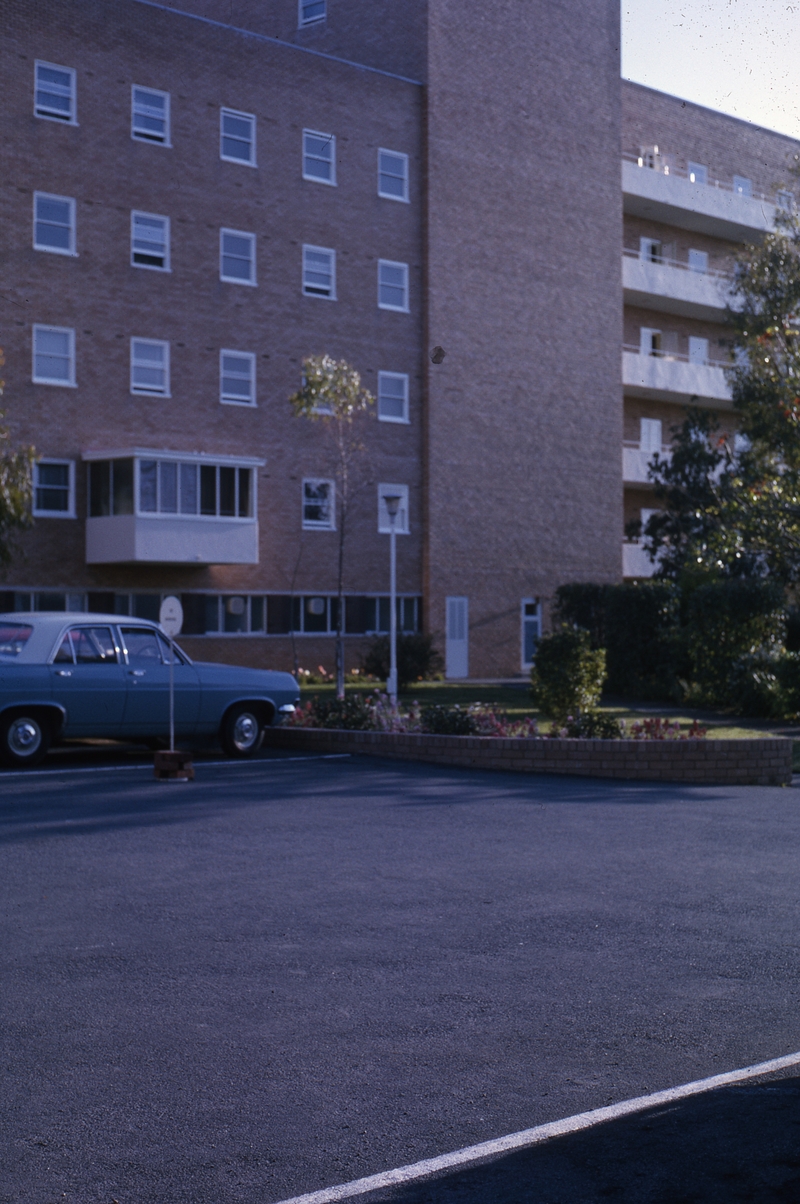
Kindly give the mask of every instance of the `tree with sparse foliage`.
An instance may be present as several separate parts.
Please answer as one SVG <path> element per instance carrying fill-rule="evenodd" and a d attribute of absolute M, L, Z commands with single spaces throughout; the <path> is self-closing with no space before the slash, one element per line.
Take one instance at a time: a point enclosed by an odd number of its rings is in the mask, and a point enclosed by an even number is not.
<path fill-rule="evenodd" d="M 658 565 L 658 575 L 677 579 L 686 575 L 767 577 L 793 587 L 800 581 L 800 222 L 794 213 L 782 213 L 775 228 L 759 245 L 747 247 L 738 258 L 732 292 L 738 303 L 728 309 L 726 319 L 730 334 L 731 366 L 727 369 L 740 431 L 734 445 L 719 437 L 714 419 L 702 411 L 691 409 L 676 436 L 670 461 L 656 457 L 649 469 L 657 498 L 666 504 L 664 511 L 651 517 L 644 532 L 647 550 Z"/>
<path fill-rule="evenodd" d="M 295 415 L 322 424 L 329 438 L 336 489 L 338 552 L 336 651 L 336 682 L 337 696 L 343 699 L 345 674 L 344 651 L 344 560 L 349 508 L 356 490 L 354 476 L 357 459 L 365 449 L 362 436 L 363 424 L 371 414 L 375 397 L 361 386 L 360 374 L 345 361 L 324 355 L 307 357 L 303 362 L 303 387 L 289 398 Z"/>
<path fill-rule="evenodd" d="M 15 550 L 17 532 L 32 525 L 32 468 L 35 458 L 34 448 L 28 446 L 13 450 L 10 443 L 11 436 L 8 427 L 3 423 L 4 412 L 0 410 L 0 567 L 5 568 L 10 564 Z M 0 368 L 6 362 L 0 348 Z M 3 392 L 5 382 L 0 379 L 0 397 Z"/>

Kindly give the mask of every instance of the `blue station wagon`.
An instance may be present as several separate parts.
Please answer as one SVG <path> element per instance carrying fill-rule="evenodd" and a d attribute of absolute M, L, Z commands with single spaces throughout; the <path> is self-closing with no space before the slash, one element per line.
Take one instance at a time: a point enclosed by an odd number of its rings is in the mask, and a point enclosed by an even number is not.
<path fill-rule="evenodd" d="M 54 612 L 0 614 L 0 761 L 7 765 L 28 766 L 41 762 L 53 740 L 87 737 L 141 741 L 157 748 L 169 734 L 170 642 L 155 623 L 114 615 Z M 246 758 L 258 749 L 265 727 L 279 722 L 299 701 L 299 690 L 294 677 L 287 673 L 210 663 L 195 663 L 173 642 L 175 734 L 183 743 L 217 737 L 226 755 Z"/>

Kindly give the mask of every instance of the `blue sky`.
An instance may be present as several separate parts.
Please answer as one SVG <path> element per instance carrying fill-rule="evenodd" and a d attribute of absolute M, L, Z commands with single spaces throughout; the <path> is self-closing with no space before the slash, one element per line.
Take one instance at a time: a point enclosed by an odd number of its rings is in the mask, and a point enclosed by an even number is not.
<path fill-rule="evenodd" d="M 622 71 L 623 77 L 759 124 L 800 139 L 800 0 L 668 0 L 622 0 Z"/>

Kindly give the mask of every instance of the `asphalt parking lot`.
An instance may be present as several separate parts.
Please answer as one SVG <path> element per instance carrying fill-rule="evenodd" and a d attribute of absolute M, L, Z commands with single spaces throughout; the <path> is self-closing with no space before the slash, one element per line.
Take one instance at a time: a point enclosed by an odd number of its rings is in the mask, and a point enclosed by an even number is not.
<path fill-rule="evenodd" d="M 51 757 L 42 771 L 0 775 L 0 899 L 3 924 L 0 1005 L 4 1073 L 0 1201 L 84 1204 L 269 1204 L 601 1106 L 800 1050 L 797 851 L 800 838 L 800 793 L 794 788 L 712 788 L 527 777 L 363 760 L 263 757 L 249 764 L 200 760 L 195 783 L 156 783 L 141 756 Z M 416 1184 L 359 1198 L 410 1204 L 591 1201 L 800 1200 L 800 1072 L 730 1088 Z"/>

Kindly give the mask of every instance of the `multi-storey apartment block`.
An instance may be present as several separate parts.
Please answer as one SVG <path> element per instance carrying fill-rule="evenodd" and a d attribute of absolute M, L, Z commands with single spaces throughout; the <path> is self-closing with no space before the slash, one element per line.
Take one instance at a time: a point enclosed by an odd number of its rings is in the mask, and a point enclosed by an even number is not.
<path fill-rule="evenodd" d="M 324 352 L 356 365 L 378 402 L 364 429 L 346 546 L 344 622 L 353 666 L 370 634 L 389 628 L 386 492 L 399 494 L 399 625 L 435 632 L 452 677 L 511 675 L 528 666 L 555 588 L 568 580 L 613 580 L 650 573 L 639 544 L 623 542 L 624 521 L 653 506 L 645 467 L 690 398 L 729 413 L 722 316 L 732 251 L 772 226 L 776 205 L 791 203 L 786 166 L 795 142 L 618 80 L 618 11 L 613 1 L 481 5 L 448 1 L 278 0 L 232 6 L 219 0 L 189 0 L 180 6 L 148 0 L 5 0 L 4 13 L 3 329 L 7 414 L 15 440 L 36 445 L 34 526 L 2 587 L 2 608 L 75 608 L 154 616 L 166 593 L 183 599 L 185 644 L 195 656 L 286 667 L 332 663 L 339 514 L 334 463 L 323 425 L 294 418 L 287 397 L 299 387 L 304 356 Z"/>

